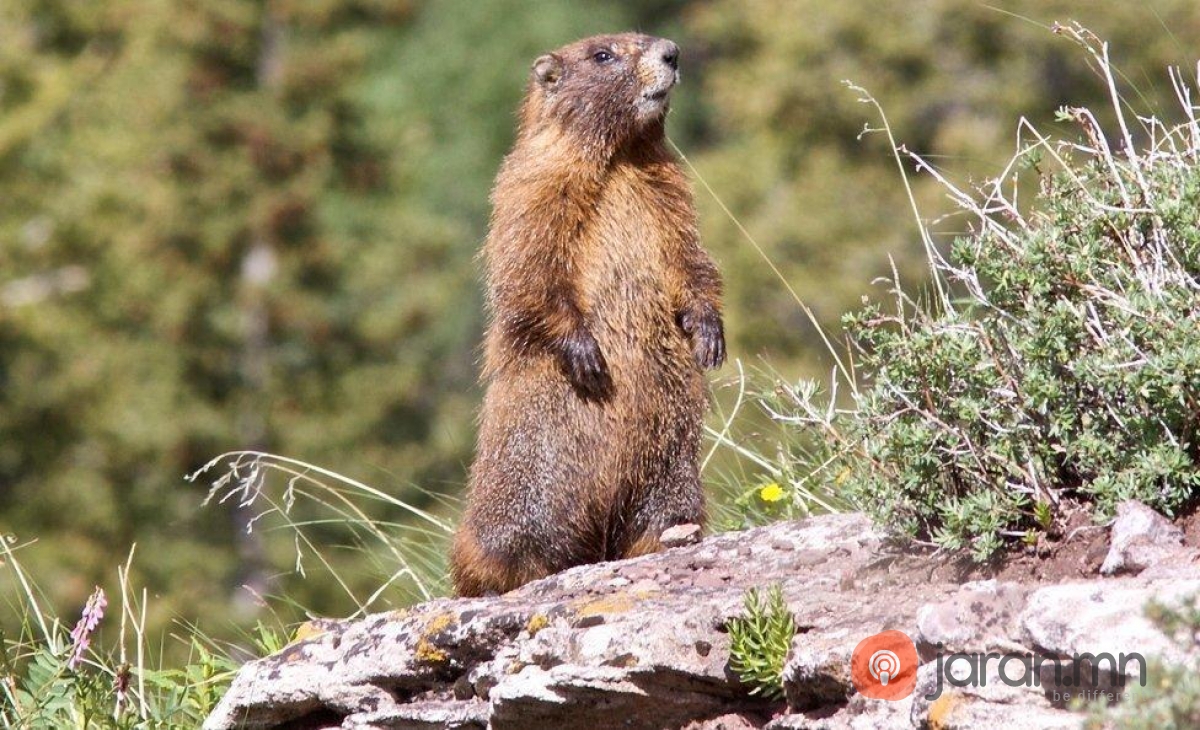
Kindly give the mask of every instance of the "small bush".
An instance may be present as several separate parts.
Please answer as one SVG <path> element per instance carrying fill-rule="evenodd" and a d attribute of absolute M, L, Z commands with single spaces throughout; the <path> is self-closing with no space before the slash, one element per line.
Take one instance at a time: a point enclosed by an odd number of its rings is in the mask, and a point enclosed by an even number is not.
<path fill-rule="evenodd" d="M 1113 151 L 1090 110 L 1063 108 L 1059 117 L 1082 128 L 1082 141 L 1054 141 L 1023 123 L 1019 154 L 997 179 L 968 194 L 943 179 L 950 193 L 972 219 L 972 234 L 956 239 L 945 259 L 922 228 L 934 278 L 927 301 L 916 301 L 894 283 L 895 307 L 868 306 L 845 320 L 854 339 L 857 374 L 852 409 L 834 409 L 808 384 L 783 389 L 773 408 L 776 417 L 822 439 L 819 463 L 855 505 L 905 534 L 987 559 L 1012 538 L 1028 538 L 1053 527 L 1076 505 L 1087 504 L 1103 519 L 1122 500 L 1137 499 L 1171 515 L 1195 497 L 1200 481 L 1200 124 L 1180 73 L 1171 74 L 1185 108 L 1186 122 L 1172 128 L 1154 118 L 1127 119 L 1124 100 L 1115 108 L 1121 151 Z M 1088 52 L 1117 97 L 1105 47 L 1081 28 L 1061 29 Z M 1033 175 L 1040 187 L 1028 208 L 1016 190 Z M 918 157 L 910 155 L 920 169 L 942 178 Z"/>
<path fill-rule="evenodd" d="M 750 686 L 750 695 L 760 695 L 773 699 L 781 697 L 783 693 L 782 676 L 785 660 L 795 633 L 794 617 L 787 608 L 780 584 L 774 584 L 768 589 L 765 598 L 754 587 L 748 590 L 745 597 L 745 614 L 731 620 L 728 625 L 731 642 L 730 666 L 744 684 Z"/>

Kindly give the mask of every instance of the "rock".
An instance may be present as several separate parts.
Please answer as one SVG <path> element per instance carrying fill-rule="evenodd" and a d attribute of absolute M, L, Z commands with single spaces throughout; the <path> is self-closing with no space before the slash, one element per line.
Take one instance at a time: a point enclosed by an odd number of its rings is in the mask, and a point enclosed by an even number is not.
<path fill-rule="evenodd" d="M 844 705 L 836 706 L 834 711 L 827 707 L 820 710 L 778 716 L 763 726 L 764 730 L 909 730 L 913 727 L 909 720 L 911 697 L 895 702 L 872 700 L 858 694 L 848 699 Z"/>
<path fill-rule="evenodd" d="M 1155 627 L 1145 615 L 1145 608 L 1151 600 L 1177 605 L 1200 594 L 1200 572 L 1194 572 L 1190 578 L 1177 577 L 1151 581 L 1134 579 L 1078 582 L 1040 588 L 1030 595 L 1020 619 L 1025 644 L 1038 651 L 1064 656 L 1088 653 L 1094 654 L 1109 653 L 1115 655 L 1137 653 L 1147 657 L 1160 656 L 1172 661 L 1183 660 L 1176 646 Z"/>
<path fill-rule="evenodd" d="M 812 636 L 811 632 L 799 635 L 794 639 L 783 673 L 783 680 L 786 698 L 790 708 L 803 711 L 843 703 L 855 692 L 849 671 L 851 655 L 855 646 L 862 637 L 845 629 L 832 631 L 827 635 Z"/>
<path fill-rule="evenodd" d="M 1141 614 L 1149 599 L 1176 601 L 1200 589 L 1200 568 L 1186 559 L 1132 576 L 1053 585 L 969 581 L 938 558 L 894 546 L 860 514 L 824 516 L 721 535 L 637 559 L 577 567 L 494 598 L 436 600 L 402 611 L 377 614 L 355 621 L 327 621 L 278 653 L 245 665 L 204 726 L 207 730 L 299 728 L 591 730 L 688 727 L 692 730 L 816 728 L 850 730 L 881 728 L 1078 727 L 1083 719 L 1055 703 L 1045 683 L 1012 688 L 998 681 L 995 662 L 978 673 L 986 681 L 954 686 L 940 673 L 950 652 L 1071 653 L 1114 651 L 1172 654 L 1172 645 Z M 742 613 L 745 590 L 779 583 L 797 626 L 782 676 L 786 702 L 751 696 L 730 668 L 727 622 Z M 857 692 L 848 661 L 859 641 L 890 628 L 914 638 L 922 659 L 915 692 L 897 701 L 871 700 Z M 944 692 L 929 699 L 940 675 Z"/>
<path fill-rule="evenodd" d="M 918 673 L 918 681 L 912 697 L 910 726 L 919 727 L 926 723 L 933 730 L 973 730 L 977 728 L 1003 727 L 1007 730 L 1031 730 L 1080 727 L 1083 718 L 1078 714 L 1057 709 L 1039 685 L 1014 686 L 1002 680 L 999 668 L 999 660 L 981 661 L 970 655 L 959 661 L 952 661 L 947 654 L 942 662 L 934 661 L 923 665 Z M 1013 680 L 1025 678 L 1022 671 L 1006 669 L 1006 676 Z M 945 675 L 946 671 L 964 686 L 957 686 Z"/>
<path fill-rule="evenodd" d="M 702 534 L 702 528 L 698 525 L 689 523 L 670 527 L 663 532 L 660 537 L 661 544 L 666 548 L 673 548 L 698 543 Z"/>
<path fill-rule="evenodd" d="M 1033 707 L 1023 704 L 1007 704 L 990 701 L 966 694 L 955 692 L 945 695 L 937 701 L 929 712 L 927 726 L 932 730 L 977 730 L 981 728 L 1003 728 L 1007 730 L 1079 730 L 1082 726 L 1083 718 L 1077 713 L 1049 708 Z"/>
<path fill-rule="evenodd" d="M 923 605 L 917 616 L 917 632 L 913 638 L 919 649 L 927 654 L 940 649 L 947 652 L 970 651 L 983 651 L 1015 633 L 1019 625 L 1017 620 L 1029 589 L 1023 585 L 986 580 L 962 585 L 956 594 L 946 602 Z"/>
<path fill-rule="evenodd" d="M 496 729 L 555 728 L 589 730 L 595 728 L 653 728 L 676 727 L 692 718 L 701 718 L 727 712 L 731 694 L 714 685 L 696 681 L 692 678 L 658 670 L 652 666 L 634 667 L 587 666 L 565 664 L 546 669 L 529 666 L 497 685 L 491 692 L 491 727 Z"/>
<path fill-rule="evenodd" d="M 682 728 L 682 730 L 755 730 L 762 726 L 762 721 L 754 716 L 741 713 L 732 713 L 707 720 L 690 723 Z"/>
<path fill-rule="evenodd" d="M 480 700 L 466 702 L 442 702 L 434 701 L 405 705 L 390 710 L 361 713 L 353 715 L 340 724 L 333 727 L 357 730 L 375 730 L 382 727 L 391 730 L 439 730 L 452 728 L 456 730 L 485 730 L 488 722 L 488 704 Z"/>
<path fill-rule="evenodd" d="M 1170 560 L 1180 552 L 1184 542 L 1184 532 L 1160 514 L 1141 502 L 1129 500 L 1118 505 L 1117 516 L 1111 528 L 1110 548 L 1100 569 L 1102 574 L 1109 575 L 1120 573 L 1138 573 L 1154 565 Z"/>

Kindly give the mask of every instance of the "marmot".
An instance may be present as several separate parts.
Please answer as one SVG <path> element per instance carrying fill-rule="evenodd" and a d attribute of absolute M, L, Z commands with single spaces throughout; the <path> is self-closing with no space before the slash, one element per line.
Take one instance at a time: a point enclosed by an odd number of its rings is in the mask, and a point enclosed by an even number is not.
<path fill-rule="evenodd" d="M 489 315 L 482 376 L 486 388 L 475 460 L 471 468 L 467 508 L 453 545 L 452 574 L 457 593 L 468 596 L 505 592 L 568 567 L 657 551 L 662 530 L 677 524 L 704 523 L 704 501 L 698 466 L 703 417 L 709 404 L 704 368 L 719 368 L 725 357 L 718 270 L 699 243 L 690 185 L 664 140 L 668 94 L 678 81 L 678 46 L 671 41 L 633 33 L 587 38 L 536 59 L 521 111 L 517 138 L 494 183 L 490 232 L 484 246 Z"/>

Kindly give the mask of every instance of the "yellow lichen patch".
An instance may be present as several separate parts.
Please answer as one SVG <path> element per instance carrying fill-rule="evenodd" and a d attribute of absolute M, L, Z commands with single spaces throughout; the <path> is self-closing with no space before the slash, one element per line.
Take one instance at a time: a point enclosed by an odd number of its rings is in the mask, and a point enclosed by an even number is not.
<path fill-rule="evenodd" d="M 652 596 L 663 593 L 661 587 L 643 587 L 636 590 L 632 591 L 630 595 L 637 599 L 646 599 Z"/>
<path fill-rule="evenodd" d="M 309 639 L 314 638 L 328 632 L 310 621 L 306 621 L 298 626 L 294 632 L 290 643 L 297 643 Z"/>
<path fill-rule="evenodd" d="M 947 693 L 932 702 L 929 709 L 928 720 L 930 730 L 945 730 L 949 725 L 950 718 L 955 708 L 960 702 L 956 695 Z"/>
<path fill-rule="evenodd" d="M 287 663 L 307 661 L 309 657 L 300 643 L 293 643 L 286 646 L 277 653 L 273 655 L 274 659 Z"/>
<path fill-rule="evenodd" d="M 427 637 L 431 635 L 442 631 L 457 623 L 457 615 L 447 612 L 435 616 L 427 622 L 422 632 L 423 636 Z"/>
<path fill-rule="evenodd" d="M 436 646 L 426 638 L 422 638 L 418 642 L 416 650 L 416 655 L 417 659 L 423 662 L 432 664 L 443 663 L 449 659 L 448 653 Z"/>
<path fill-rule="evenodd" d="M 627 594 L 616 594 L 584 602 L 580 605 L 575 606 L 575 612 L 579 617 L 628 612 L 634 608 L 635 602 L 633 598 Z"/>
<path fill-rule="evenodd" d="M 449 628 L 457 623 L 457 615 L 448 612 L 439 614 L 428 620 L 422 630 L 416 646 L 416 656 L 420 661 L 428 663 L 441 663 L 449 660 L 449 654 L 444 650 L 436 645 L 432 639 L 437 634 Z"/>
<path fill-rule="evenodd" d="M 535 635 L 540 631 L 548 626 L 550 622 L 549 618 L 545 615 L 540 613 L 532 615 L 527 624 L 526 629 L 531 636 Z"/>

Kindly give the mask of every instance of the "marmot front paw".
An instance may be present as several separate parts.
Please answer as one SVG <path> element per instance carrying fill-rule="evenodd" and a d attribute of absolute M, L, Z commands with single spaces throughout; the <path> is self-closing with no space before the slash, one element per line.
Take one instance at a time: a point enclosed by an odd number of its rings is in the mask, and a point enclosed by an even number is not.
<path fill-rule="evenodd" d="M 725 362 L 726 350 L 722 321 L 720 315 L 710 307 L 686 310 L 679 316 L 679 325 L 692 341 L 694 359 L 701 368 L 717 369 Z"/>
<path fill-rule="evenodd" d="M 606 361 L 595 338 L 587 329 L 579 328 L 564 340 L 562 354 L 562 364 L 568 378 L 574 387 L 579 390 L 584 397 L 601 400 L 611 394 L 612 384 Z"/>

